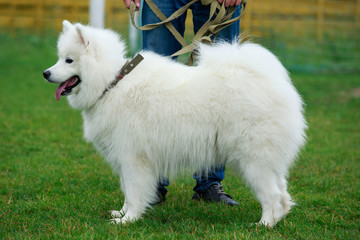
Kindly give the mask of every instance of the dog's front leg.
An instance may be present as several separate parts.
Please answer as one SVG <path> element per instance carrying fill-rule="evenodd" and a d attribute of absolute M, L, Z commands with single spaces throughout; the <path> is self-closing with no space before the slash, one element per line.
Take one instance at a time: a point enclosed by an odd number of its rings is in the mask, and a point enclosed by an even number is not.
<path fill-rule="evenodd" d="M 146 157 L 142 156 L 143 157 L 132 158 L 132 161 L 127 162 L 126 166 L 122 167 L 121 176 L 121 184 L 125 197 L 125 202 L 123 207 L 120 212 L 114 212 L 114 219 L 112 219 L 114 223 L 124 223 L 134 221 L 140 218 L 145 211 L 147 207 L 150 207 L 150 204 L 156 201 L 156 190 L 158 179 L 158 177 L 155 173 L 158 171 L 155 171 Z M 125 213 L 125 215 L 121 214 Z"/>

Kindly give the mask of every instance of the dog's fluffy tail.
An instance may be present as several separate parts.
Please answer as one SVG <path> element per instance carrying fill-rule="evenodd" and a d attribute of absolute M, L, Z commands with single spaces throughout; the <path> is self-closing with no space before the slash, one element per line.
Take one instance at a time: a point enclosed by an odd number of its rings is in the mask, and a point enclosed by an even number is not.
<path fill-rule="evenodd" d="M 269 77 L 269 73 L 275 77 L 274 79 L 281 76 L 290 81 L 290 79 L 286 70 L 275 55 L 265 48 L 260 45 L 247 41 L 241 43 L 241 39 L 240 41 L 233 41 L 232 43 L 224 42 L 220 42 L 212 46 L 210 45 L 200 44 L 198 60 L 198 66 L 208 67 L 213 69 L 214 67 L 220 69 L 220 67 L 224 71 L 231 68 L 241 68 L 250 71 L 252 70 L 258 74 L 263 74 Z"/>

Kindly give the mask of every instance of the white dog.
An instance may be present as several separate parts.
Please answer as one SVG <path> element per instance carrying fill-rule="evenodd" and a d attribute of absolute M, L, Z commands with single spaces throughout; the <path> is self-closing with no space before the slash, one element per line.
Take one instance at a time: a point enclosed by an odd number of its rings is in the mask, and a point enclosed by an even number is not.
<path fill-rule="evenodd" d="M 287 190 L 287 179 L 288 170 L 305 141 L 306 122 L 303 115 L 302 100 L 292 84 L 287 72 L 277 58 L 265 48 L 253 43 L 234 44 L 222 43 L 212 46 L 200 45 L 197 67 L 186 66 L 151 52 L 140 52 L 144 59 L 129 73 L 118 78 L 119 71 L 126 65 L 124 44 L 116 33 L 109 30 L 97 29 L 64 21 L 63 29 L 58 42 L 59 61 L 43 73 L 47 81 L 60 84 L 55 93 L 57 100 L 62 95 L 66 95 L 72 108 L 81 109 L 84 122 L 84 135 L 87 140 L 93 143 L 111 166 L 120 176 L 122 190 L 126 198 L 122 210 L 112 212 L 114 222 L 123 223 L 139 219 L 149 205 L 156 201 L 157 182 L 163 177 L 174 177 L 177 173 L 207 169 L 225 163 L 245 179 L 254 191 L 262 206 L 262 215 L 260 223 L 271 227 L 287 214 L 293 204 Z"/>

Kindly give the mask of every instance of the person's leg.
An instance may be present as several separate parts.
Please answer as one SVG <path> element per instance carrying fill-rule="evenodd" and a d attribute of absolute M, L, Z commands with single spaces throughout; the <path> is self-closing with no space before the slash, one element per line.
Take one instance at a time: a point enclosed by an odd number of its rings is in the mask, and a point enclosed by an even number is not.
<path fill-rule="evenodd" d="M 150 50 L 157 53 L 161 55 L 168 56 L 172 54 L 181 49 L 181 45 L 172 34 L 164 25 L 149 31 L 142 31 L 143 39 L 143 50 Z M 177 0 L 153 0 L 154 3 L 165 16 L 168 17 L 177 10 L 181 7 L 181 3 Z M 160 20 L 150 8 L 144 0 L 142 11 L 142 25 L 160 22 Z M 172 23 L 178 32 L 183 36 L 185 29 L 185 20 L 186 16 L 185 14 L 172 21 Z"/>
<path fill-rule="evenodd" d="M 196 33 L 204 24 L 208 19 L 209 17 L 209 12 L 210 10 L 208 6 L 203 6 L 200 2 L 195 4 L 194 4 L 192 8 L 193 14 L 194 32 Z M 236 38 L 239 36 L 240 24 L 238 20 L 237 22 L 236 22 L 220 31 L 218 35 L 216 40 L 224 40 L 230 42 L 231 42 Z M 240 15 L 241 11 L 241 6 L 237 6 L 232 18 L 238 17 Z"/>
<path fill-rule="evenodd" d="M 202 200 L 210 202 L 217 202 L 224 203 L 230 206 L 235 206 L 240 204 L 234 200 L 230 195 L 224 192 L 220 183 L 224 179 L 225 175 L 225 165 L 222 165 L 210 170 L 207 174 L 205 171 L 194 173 L 193 177 L 196 181 L 196 185 L 193 189 L 195 192 L 192 198 L 194 200 Z"/>
<path fill-rule="evenodd" d="M 193 177 L 196 181 L 196 186 L 192 189 L 196 192 L 206 191 L 210 186 L 214 184 L 219 183 L 224 179 L 225 173 L 225 167 L 226 166 L 222 165 L 210 170 L 206 173 L 202 171 L 195 173 L 194 173 Z"/>
<path fill-rule="evenodd" d="M 169 180 L 165 178 L 161 180 L 158 182 L 157 191 L 156 195 L 157 193 L 158 200 L 153 203 L 152 204 L 152 205 L 156 205 L 166 201 L 166 195 L 168 191 L 166 188 L 168 185 L 169 187 Z"/>
<path fill-rule="evenodd" d="M 143 39 L 143 49 L 155 52 L 161 55 L 168 56 L 172 54 L 181 49 L 181 45 L 176 39 L 170 31 L 164 26 L 159 27 L 148 31 L 142 31 Z M 165 16 L 168 17 L 177 10 L 183 5 L 182 1 L 176 0 L 153 0 L 154 3 Z M 142 25 L 145 25 L 159 22 L 161 21 L 150 8 L 145 1 L 143 1 L 142 12 Z M 157 191 L 158 201 L 152 204 L 155 205 L 165 201 L 168 190 L 166 188 L 169 184 L 169 180 L 165 178 L 160 180 L 158 184 Z M 182 35 L 184 35 L 185 28 L 185 24 L 186 14 L 172 21 L 172 23 L 178 32 Z"/>
<path fill-rule="evenodd" d="M 224 40 L 228 42 L 232 42 L 233 41 L 239 37 L 240 25 L 240 21 L 236 21 L 236 22 L 227 27 L 220 31 L 218 35 L 216 40 Z M 237 17 L 240 15 L 241 11 L 241 6 L 238 6 L 235 11 L 232 17 L 233 18 Z"/>
<path fill-rule="evenodd" d="M 220 183 L 224 178 L 225 174 L 225 165 L 221 165 L 207 172 L 196 173 L 192 176 L 196 181 L 196 185 L 194 188 L 195 193 L 192 199 L 203 199 L 209 201 L 214 201 L 223 202 L 231 206 L 239 204 L 234 200 L 227 194 L 223 192 Z M 196 3 L 192 8 L 193 14 L 194 32 L 196 33 L 203 25 L 207 21 L 209 17 L 209 6 L 204 6 L 200 3 Z M 216 40 L 223 40 L 231 42 L 239 36 L 239 21 L 238 21 L 222 30 L 219 33 Z M 241 6 L 238 6 L 234 13 L 233 18 L 239 16 L 241 11 Z"/>

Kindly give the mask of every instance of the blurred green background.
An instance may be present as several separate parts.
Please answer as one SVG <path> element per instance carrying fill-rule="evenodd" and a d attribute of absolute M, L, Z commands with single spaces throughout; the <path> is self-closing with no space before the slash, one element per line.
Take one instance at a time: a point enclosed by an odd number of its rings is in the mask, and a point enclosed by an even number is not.
<path fill-rule="evenodd" d="M 241 20 L 241 31 L 251 37 L 253 41 L 262 43 L 276 53 L 290 71 L 315 72 L 360 72 L 360 0 L 249 0 L 245 14 Z M 89 0 L 0 0 L 0 32 L 15 34 L 19 32 L 26 32 L 43 37 L 47 37 L 52 34 L 57 34 L 61 29 L 62 20 L 66 19 L 76 22 L 89 23 Z M 129 29 L 128 12 L 122 0 L 105 0 L 105 27 L 114 29 L 122 34 L 127 40 Z M 186 34 L 191 40 L 191 12 L 188 12 L 187 29 Z M 141 48 L 141 42 L 138 38 L 136 46 L 137 50 Z"/>

